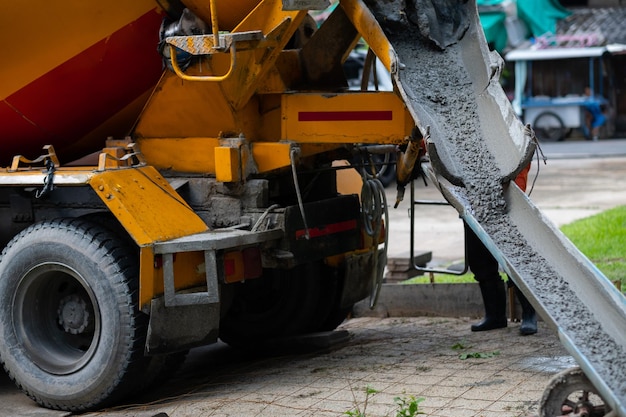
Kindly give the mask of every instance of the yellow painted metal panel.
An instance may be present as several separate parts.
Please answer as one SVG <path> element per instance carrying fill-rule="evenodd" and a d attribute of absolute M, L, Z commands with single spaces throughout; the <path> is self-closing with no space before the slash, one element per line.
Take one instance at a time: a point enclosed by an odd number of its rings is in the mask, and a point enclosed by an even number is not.
<path fill-rule="evenodd" d="M 141 138 L 137 140 L 139 148 L 148 164 L 159 169 L 169 169 L 180 172 L 211 174 L 216 174 L 216 149 L 221 145 L 218 138 L 173 138 L 153 139 Z M 291 144 L 287 142 L 258 142 L 251 142 L 252 156 L 259 174 L 265 172 L 290 166 L 289 152 Z M 300 148 L 302 157 L 324 152 L 337 148 L 336 143 L 301 143 Z M 240 167 L 238 176 L 244 170 Z M 237 164 L 245 164 L 245 161 L 241 161 Z M 238 158 L 242 157 L 238 153 Z M 233 163 L 232 159 L 229 163 Z"/>
<path fill-rule="evenodd" d="M 270 68 L 266 74 L 258 80 L 259 83 L 257 87 L 256 92 L 260 94 L 283 93 L 283 92 L 303 78 L 302 68 L 300 62 L 299 50 L 283 50 L 278 56 L 276 62 L 275 67 Z"/>
<path fill-rule="evenodd" d="M 252 155 L 258 168 L 259 172 L 265 172 L 284 167 L 290 166 L 290 154 L 291 144 L 287 143 L 252 143 Z"/>
<path fill-rule="evenodd" d="M 261 30 L 266 39 L 260 44 L 257 50 L 238 53 L 237 62 L 237 69 L 230 78 L 222 83 L 224 95 L 228 97 L 229 102 L 233 108 L 239 109 L 246 105 L 267 73 L 273 68 L 278 57 L 286 44 L 306 16 L 307 11 L 283 11 L 282 6 L 282 0 L 262 0 L 257 7 L 246 16 L 232 32 L 241 32 L 253 30 Z"/>
<path fill-rule="evenodd" d="M 254 9 L 261 0 L 215 0 L 216 4 L 219 29 L 222 30 L 231 31 L 235 26 L 239 24 L 244 17 Z M 211 22 L 211 14 L 209 0 L 184 0 L 184 4 L 198 16 L 207 22 Z"/>
<path fill-rule="evenodd" d="M 137 138 L 202 138 L 237 137 L 241 134 L 248 138 L 257 138 L 260 126 L 259 103 L 254 96 L 241 108 L 234 110 L 230 105 L 222 88 L 223 83 L 211 82 L 198 82 L 182 80 L 172 73 L 166 72 L 143 111 L 137 123 L 133 136 Z M 187 72 L 208 75 L 213 74 L 213 70 L 207 70 L 209 63 L 203 62 L 191 68 Z M 219 57 L 226 54 L 211 55 L 211 68 L 220 61 Z M 177 159 L 180 152 L 171 153 L 172 159 Z M 216 73 L 222 70 L 216 66 Z M 202 73 L 197 71 L 202 68 Z"/>
<path fill-rule="evenodd" d="M 133 136 L 151 138 L 192 137 L 216 137 L 222 132 L 237 132 L 241 130 L 226 99 L 220 87 L 220 83 L 183 81 L 174 74 L 166 71 L 140 116 Z M 210 69 L 207 73 L 207 62 L 202 62 L 203 72 L 199 75 L 209 75 L 214 74 Z M 220 60 L 213 56 L 212 61 Z M 245 120 L 241 123 L 250 123 Z M 189 72 L 196 69 L 192 67 Z"/>
<path fill-rule="evenodd" d="M 139 300 L 140 308 L 143 309 L 150 305 L 150 300 L 163 294 L 164 290 L 163 268 L 159 258 L 155 258 L 152 247 L 141 247 L 140 260 L 140 283 Z M 179 252 L 174 257 L 174 267 L 175 289 L 179 290 L 206 285 L 206 280 L 204 254 L 203 252 Z"/>
<path fill-rule="evenodd" d="M 223 182 L 233 182 L 241 180 L 241 160 L 239 150 L 238 148 L 228 147 L 215 147 L 216 180 Z"/>
<path fill-rule="evenodd" d="M 263 173 L 282 168 L 290 167 L 291 163 L 290 156 L 290 151 L 292 146 L 298 146 L 300 150 L 300 157 L 306 157 L 336 149 L 339 145 L 335 143 L 307 143 L 285 142 L 255 142 L 251 144 L 252 153 L 258 173 Z"/>
<path fill-rule="evenodd" d="M 155 263 L 153 248 L 149 246 L 147 246 L 140 248 L 140 275 L 139 298 L 139 305 L 142 310 L 145 308 L 149 307 L 150 300 L 158 293 L 163 293 L 164 289 L 162 274 L 159 282 L 156 275 L 157 271 Z M 160 281 L 160 287 L 158 288 Z"/>
<path fill-rule="evenodd" d="M 156 242 L 184 236 L 208 230 L 207 226 L 176 192 L 169 184 L 153 167 L 148 166 L 141 168 L 110 170 L 94 174 L 89 183 L 112 213 L 120 222 L 139 246 L 144 246 Z"/>
<path fill-rule="evenodd" d="M 376 143 L 403 142 L 410 134 L 414 124 L 402 100 L 392 92 L 349 92 L 338 94 L 284 94 L 282 105 L 282 138 L 299 142 L 324 143 Z"/>
<path fill-rule="evenodd" d="M 341 194 L 348 195 L 353 194 L 360 195 L 363 184 L 363 179 L 356 169 L 352 168 L 350 169 L 341 169 L 337 171 L 337 191 Z M 343 167 L 350 166 L 350 162 L 345 160 L 333 161 L 333 167 Z"/>
<path fill-rule="evenodd" d="M 151 165 L 161 169 L 169 169 L 180 172 L 205 173 L 215 173 L 215 156 L 214 149 L 220 144 L 217 138 L 192 138 L 160 138 L 156 139 L 142 138 L 137 139 L 138 146 L 147 162 Z"/>

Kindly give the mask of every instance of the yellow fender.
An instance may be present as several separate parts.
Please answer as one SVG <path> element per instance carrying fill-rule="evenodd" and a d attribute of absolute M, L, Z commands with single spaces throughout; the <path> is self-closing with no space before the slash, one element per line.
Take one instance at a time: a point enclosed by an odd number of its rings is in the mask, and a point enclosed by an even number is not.
<path fill-rule="evenodd" d="M 196 233 L 207 231 L 208 227 L 184 200 L 177 193 L 163 176 L 154 168 L 150 166 L 145 167 L 114 170 L 108 170 L 96 173 L 89 179 L 89 184 L 140 247 L 148 246 L 155 242 L 163 241 Z"/>

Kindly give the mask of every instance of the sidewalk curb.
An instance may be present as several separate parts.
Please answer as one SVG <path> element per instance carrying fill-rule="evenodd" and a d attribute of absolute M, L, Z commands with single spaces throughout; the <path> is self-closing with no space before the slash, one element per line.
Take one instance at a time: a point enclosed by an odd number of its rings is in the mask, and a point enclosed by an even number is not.
<path fill-rule="evenodd" d="M 383 284 L 377 303 L 373 310 L 369 308 L 369 298 L 358 303 L 353 307 L 352 317 L 414 317 L 425 316 L 481 318 L 484 314 L 484 310 L 481 293 L 477 283 L 436 283 L 434 284 Z M 509 293 L 507 300 L 507 311 L 510 319 L 520 319 L 521 308 L 517 299 L 512 310 L 509 303 L 512 298 Z"/>

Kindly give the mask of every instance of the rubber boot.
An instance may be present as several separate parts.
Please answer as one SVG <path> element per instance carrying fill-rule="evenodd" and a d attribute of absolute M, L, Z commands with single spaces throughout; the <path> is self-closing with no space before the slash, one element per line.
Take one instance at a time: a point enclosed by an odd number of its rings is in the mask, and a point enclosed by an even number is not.
<path fill-rule="evenodd" d="M 516 286 L 516 293 L 521 305 L 522 309 L 522 321 L 520 326 L 519 331 L 521 335 L 531 335 L 537 333 L 537 321 L 536 312 L 534 308 L 520 290 Z"/>
<path fill-rule="evenodd" d="M 503 281 L 499 280 L 498 281 L 480 282 L 479 285 L 483 300 L 485 311 L 485 317 L 478 323 L 471 325 L 471 331 L 485 331 L 507 327 L 506 306 L 506 293 Z"/>

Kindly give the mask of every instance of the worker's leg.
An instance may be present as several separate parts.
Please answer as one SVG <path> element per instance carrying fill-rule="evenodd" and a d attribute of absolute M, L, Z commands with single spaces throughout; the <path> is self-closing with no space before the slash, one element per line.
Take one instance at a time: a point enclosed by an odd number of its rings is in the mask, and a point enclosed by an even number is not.
<path fill-rule="evenodd" d="M 518 287 L 513 284 L 517 296 L 519 301 L 522 308 L 522 321 L 519 330 L 522 335 L 531 335 L 537 333 L 537 321 L 536 312 L 534 308 L 527 299 Z"/>
<path fill-rule="evenodd" d="M 600 127 L 605 123 L 606 119 L 605 115 L 600 114 L 593 118 L 591 129 L 591 139 L 594 141 L 598 141 L 599 137 Z"/>
<path fill-rule="evenodd" d="M 465 225 L 467 259 L 470 269 L 479 285 L 483 301 L 485 312 L 485 316 L 483 320 L 471 326 L 471 331 L 483 331 L 507 327 L 506 308 L 506 292 L 504 283 L 499 273 L 498 265 L 497 261 L 471 229 L 469 226 Z"/>

